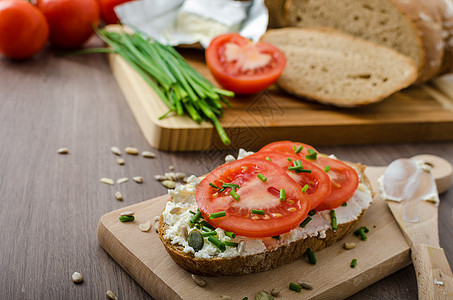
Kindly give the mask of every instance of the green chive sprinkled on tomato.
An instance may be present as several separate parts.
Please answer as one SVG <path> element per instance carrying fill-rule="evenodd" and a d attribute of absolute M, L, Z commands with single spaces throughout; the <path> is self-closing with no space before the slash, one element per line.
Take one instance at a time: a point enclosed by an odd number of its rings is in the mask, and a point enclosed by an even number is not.
<path fill-rule="evenodd" d="M 303 150 L 303 146 L 301 145 L 300 145 L 295 149 L 295 153 L 298 154 Z M 295 145 L 294 147 L 296 147 Z"/>
<path fill-rule="evenodd" d="M 314 265 L 317 262 L 315 254 L 312 250 L 313 249 L 309 248 L 306 251 L 306 252 L 308 259 L 309 263 Z"/>
<path fill-rule="evenodd" d="M 197 209 L 197 213 L 190 219 L 190 223 L 193 224 L 197 223 L 198 221 L 202 216 L 202 215 L 199 209 Z"/>
<path fill-rule="evenodd" d="M 317 158 L 317 152 L 311 149 L 308 149 L 308 153 L 310 153 L 306 155 L 305 158 L 311 160 L 316 160 Z"/>
<path fill-rule="evenodd" d="M 299 292 L 302 290 L 302 286 L 295 283 L 290 283 L 289 285 L 289 289 L 294 291 Z"/>
<path fill-rule="evenodd" d="M 312 219 L 310 216 L 307 216 L 304 220 L 300 225 L 300 227 L 304 228 Z"/>
<path fill-rule="evenodd" d="M 357 264 L 357 259 L 353 259 L 351 262 L 350 266 L 351 268 L 355 268 Z"/>
<path fill-rule="evenodd" d="M 241 200 L 240 199 L 240 196 L 238 195 L 234 189 L 233 188 L 230 192 L 230 195 L 237 201 Z"/>
<path fill-rule="evenodd" d="M 265 215 L 265 212 L 262 210 L 260 210 L 252 209 L 251 213 L 254 214 Z"/>
<path fill-rule="evenodd" d="M 135 220 L 135 217 L 133 216 L 120 216 L 119 219 L 121 222 L 130 222 Z"/>
<path fill-rule="evenodd" d="M 280 189 L 280 195 L 279 197 L 280 201 L 285 201 L 285 197 L 286 199 L 285 195 L 285 191 L 284 189 Z"/>
<path fill-rule="evenodd" d="M 273 161 L 268 157 L 264 158 L 269 161 Z"/>
<path fill-rule="evenodd" d="M 201 222 L 200 220 L 200 225 L 203 227 L 210 228 L 208 229 L 215 230 L 215 227 L 214 227 L 207 222 L 208 221 L 203 220 Z"/>
<path fill-rule="evenodd" d="M 220 212 L 212 213 L 210 215 L 210 219 L 215 219 L 217 218 L 226 216 L 226 211 L 218 211 Z"/>
<path fill-rule="evenodd" d="M 330 166 L 328 165 L 324 168 L 324 172 L 329 172 L 330 168 Z"/>
<path fill-rule="evenodd" d="M 346 207 L 347 206 L 347 202 L 345 202 L 340 206 L 342 206 Z"/>
<path fill-rule="evenodd" d="M 267 181 L 267 177 L 266 177 L 260 173 L 258 173 L 257 176 L 262 182 L 266 182 Z"/>
<path fill-rule="evenodd" d="M 202 226 L 201 229 L 206 232 L 210 232 L 214 230 L 214 229 L 211 228 L 207 226 Z"/>
<path fill-rule="evenodd" d="M 288 157 L 287 160 L 290 162 L 292 162 L 292 158 Z"/>
<path fill-rule="evenodd" d="M 216 184 L 210 183 L 209 184 L 210 186 L 216 189 L 220 190 L 220 188 L 215 185 Z"/>
<path fill-rule="evenodd" d="M 314 216 L 316 214 L 316 210 L 314 209 L 313 209 L 309 211 L 308 214 L 310 216 Z"/>
<path fill-rule="evenodd" d="M 237 184 L 229 183 L 224 183 L 222 186 L 222 188 L 229 188 L 238 189 L 241 187 Z"/>
<path fill-rule="evenodd" d="M 205 231 L 207 232 L 203 232 L 200 234 L 204 237 L 213 236 L 213 235 L 217 235 L 217 232 L 215 231 Z"/>
<path fill-rule="evenodd" d="M 295 152 L 297 148 L 297 147 L 294 143 L 293 148 Z"/>
<path fill-rule="evenodd" d="M 337 220 L 335 210 L 330 210 L 331 224 L 332 229 L 335 233 L 337 229 Z"/>
<path fill-rule="evenodd" d="M 238 244 L 240 243 L 235 242 L 227 241 L 222 242 L 227 246 L 234 247 L 238 247 Z"/>
<path fill-rule="evenodd" d="M 228 231 L 224 231 L 224 234 L 229 237 L 233 239 L 236 237 L 236 234 L 232 232 Z"/>
<path fill-rule="evenodd" d="M 273 239 L 280 240 L 280 235 L 276 235 L 278 236 L 272 236 Z"/>
<path fill-rule="evenodd" d="M 308 184 L 305 184 L 303 188 L 302 189 L 303 194 L 304 193 L 308 190 L 309 186 Z"/>
<path fill-rule="evenodd" d="M 208 241 L 210 242 L 222 251 L 222 252 L 226 250 L 226 248 L 225 244 L 220 241 L 220 240 L 215 237 L 215 236 L 212 235 L 208 237 Z"/>

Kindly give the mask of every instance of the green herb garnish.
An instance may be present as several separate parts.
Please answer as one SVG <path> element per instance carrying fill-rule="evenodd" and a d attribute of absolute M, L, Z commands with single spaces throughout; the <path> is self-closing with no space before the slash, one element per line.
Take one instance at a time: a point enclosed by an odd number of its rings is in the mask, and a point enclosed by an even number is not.
<path fill-rule="evenodd" d="M 362 227 L 358 229 L 354 232 L 354 235 L 359 236 L 363 241 L 367 240 L 367 237 L 365 233 L 369 232 L 368 228 L 364 227 Z"/>
<path fill-rule="evenodd" d="M 314 265 L 315 263 L 316 265 L 317 259 L 316 261 L 315 253 L 310 249 L 312 248 L 308 248 L 306 251 L 306 252 L 308 259 L 309 263 Z"/>
<path fill-rule="evenodd" d="M 233 188 L 230 192 L 230 195 L 237 201 L 241 200 L 240 199 L 240 196 L 238 195 L 234 189 Z"/>
<path fill-rule="evenodd" d="M 307 216 L 304 220 L 300 225 L 300 227 L 304 228 L 312 219 L 310 216 Z"/>
<path fill-rule="evenodd" d="M 316 210 L 314 209 L 313 209 L 309 211 L 308 214 L 310 216 L 314 216 L 316 214 Z"/>
<path fill-rule="evenodd" d="M 285 197 L 286 199 L 285 195 L 285 191 L 284 189 L 280 189 L 280 193 L 279 197 L 280 201 L 285 201 Z"/>
<path fill-rule="evenodd" d="M 296 149 L 296 145 L 294 145 L 294 151 L 297 155 L 298 154 L 303 150 L 303 146 L 301 145 L 299 145 Z"/>
<path fill-rule="evenodd" d="M 308 184 L 305 184 L 303 188 L 302 189 L 303 194 L 304 193 L 308 190 L 309 186 Z"/>
<path fill-rule="evenodd" d="M 317 158 L 317 152 L 311 149 L 308 149 L 308 153 L 310 154 L 305 155 L 305 158 L 311 160 L 316 160 Z"/>
<path fill-rule="evenodd" d="M 266 182 L 267 181 L 267 177 L 266 177 L 260 173 L 258 173 L 257 176 L 262 182 Z"/>
<path fill-rule="evenodd" d="M 330 210 L 331 224 L 332 229 L 335 233 L 337 229 L 337 220 L 335 210 Z"/>
<path fill-rule="evenodd" d="M 351 262 L 350 266 L 351 268 L 355 268 L 357 264 L 357 259 L 353 259 Z"/>
<path fill-rule="evenodd" d="M 228 236 L 233 239 L 236 237 L 235 233 L 227 231 L 224 231 L 225 235 Z"/>
<path fill-rule="evenodd" d="M 241 187 L 237 184 L 231 183 L 224 183 L 222 186 L 222 188 L 229 188 L 238 189 Z"/>
<path fill-rule="evenodd" d="M 195 215 L 190 219 L 190 223 L 194 224 L 198 222 L 198 221 L 201 217 L 202 215 L 199 209 L 197 209 L 197 211 Z"/>
<path fill-rule="evenodd" d="M 119 219 L 121 222 L 130 222 L 135 220 L 135 217 L 133 216 L 120 216 Z"/>
<path fill-rule="evenodd" d="M 330 166 L 328 165 L 324 168 L 324 172 L 329 172 L 330 168 Z"/>
<path fill-rule="evenodd" d="M 220 212 L 212 213 L 210 215 L 210 219 L 213 219 L 226 216 L 226 211 L 218 211 Z"/>
<path fill-rule="evenodd" d="M 289 285 L 289 289 L 297 292 L 300 292 L 302 288 L 302 286 L 295 283 L 290 283 Z"/>
<path fill-rule="evenodd" d="M 226 241 L 222 242 L 227 246 L 234 247 L 238 247 L 238 243 L 236 242 Z"/>
<path fill-rule="evenodd" d="M 226 247 L 224 243 L 222 243 L 219 239 L 218 240 L 215 236 L 211 235 L 208 237 L 208 241 L 215 245 L 218 249 L 219 248 L 222 252 L 226 250 Z"/>
<path fill-rule="evenodd" d="M 265 212 L 262 210 L 258 210 L 252 209 L 251 213 L 254 214 L 265 215 Z"/>
<path fill-rule="evenodd" d="M 215 231 L 204 231 L 206 232 L 202 232 L 201 234 L 203 237 L 214 236 L 212 235 L 217 235 L 217 232 Z"/>
<path fill-rule="evenodd" d="M 340 206 L 346 207 L 347 206 L 347 202 L 345 202 Z"/>

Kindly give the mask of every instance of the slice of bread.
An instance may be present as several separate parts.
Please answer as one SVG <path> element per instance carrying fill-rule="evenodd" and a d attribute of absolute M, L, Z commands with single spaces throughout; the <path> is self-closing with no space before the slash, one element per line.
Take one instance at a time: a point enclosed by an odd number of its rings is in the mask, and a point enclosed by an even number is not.
<path fill-rule="evenodd" d="M 338 224 L 338 228 L 335 232 L 330 228 L 325 231 L 325 236 L 313 236 L 298 240 L 269 251 L 251 255 L 241 255 L 230 258 L 221 258 L 217 257 L 207 258 L 196 258 L 193 253 L 184 252 L 184 247 L 164 237 L 169 225 L 165 223 L 163 215 L 161 215 L 158 229 L 160 238 L 164 246 L 169 254 L 176 263 L 186 270 L 194 274 L 214 276 L 242 275 L 269 270 L 292 262 L 303 257 L 307 249 L 310 248 L 314 251 L 318 251 L 335 243 L 352 231 L 354 227 L 363 216 L 367 207 L 358 210 L 356 219 L 345 223 Z M 371 191 L 371 195 L 374 196 L 369 179 L 364 175 L 365 166 L 358 164 L 351 164 L 358 171 L 361 182 Z"/>
<path fill-rule="evenodd" d="M 413 83 L 417 76 L 417 70 L 412 60 L 389 48 L 367 41 L 359 39 L 330 28 L 283 28 L 270 30 L 262 37 L 263 41 L 273 44 L 282 50 L 287 58 L 287 65 L 277 84 L 287 92 L 323 103 L 343 107 L 353 107 L 378 102 Z"/>
<path fill-rule="evenodd" d="M 360 38 L 368 40 L 384 45 L 412 58 L 416 64 L 419 72 L 417 82 L 424 82 L 437 75 L 451 69 L 452 65 L 451 57 L 453 45 L 453 2 L 449 0 L 349 0 L 286 0 L 283 12 L 277 8 L 269 8 L 271 19 L 279 19 L 272 24 L 296 27 L 328 27 L 335 28 Z"/>

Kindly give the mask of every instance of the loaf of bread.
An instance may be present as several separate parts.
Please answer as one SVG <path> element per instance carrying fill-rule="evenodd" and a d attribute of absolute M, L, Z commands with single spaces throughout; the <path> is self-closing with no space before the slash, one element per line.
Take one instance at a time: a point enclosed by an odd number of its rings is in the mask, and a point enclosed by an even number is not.
<path fill-rule="evenodd" d="M 364 105 L 377 102 L 406 87 L 413 83 L 417 76 L 417 71 L 413 61 L 409 58 L 387 47 L 354 37 L 339 31 L 329 28 L 292 28 L 270 29 L 261 39 L 278 47 L 284 52 L 287 58 L 287 65 L 282 75 L 277 82 L 280 87 L 290 93 L 323 103 L 343 107 L 351 107 Z"/>
<path fill-rule="evenodd" d="M 353 230 L 354 226 L 358 223 L 371 203 L 372 197 L 374 196 L 370 182 L 364 173 L 365 166 L 358 164 L 349 164 L 356 169 L 359 174 L 360 182 L 358 190 L 354 196 L 349 200 L 347 206 L 337 208 L 337 217 L 339 221 L 337 230 L 333 231 L 329 226 L 318 232 L 314 232 L 313 235 L 290 242 L 284 242 L 285 237 L 282 236 L 282 240 L 278 241 L 270 237 L 266 238 L 282 244 L 276 248 L 252 254 L 242 254 L 230 257 L 196 257 L 193 252 L 187 250 L 187 246 L 180 245 L 181 238 L 178 233 L 174 240 L 168 238 L 167 233 L 170 227 L 165 221 L 164 212 L 161 216 L 158 229 L 160 239 L 168 253 L 176 263 L 189 272 L 201 275 L 217 276 L 242 275 L 269 270 L 292 262 L 303 257 L 309 247 L 314 251 L 318 251 L 337 242 Z M 329 215 L 329 211 L 318 212 L 320 219 L 324 220 Z M 348 221 L 342 223 L 341 210 L 347 211 Z M 174 209 L 173 199 L 170 199 L 168 205 Z M 313 226 L 318 222 L 313 220 L 306 227 Z M 174 219 L 176 216 L 167 216 L 168 219 Z M 241 237 L 236 237 L 235 241 L 241 240 Z M 184 191 L 184 197 L 188 197 L 186 191 Z"/>
<path fill-rule="evenodd" d="M 309 27 L 329 27 L 337 29 L 358 37 L 384 45 L 412 58 L 416 63 L 418 70 L 417 82 L 424 82 L 440 74 L 453 71 L 453 0 L 334 0 L 286 0 L 283 5 L 275 6 L 268 5 L 270 18 L 272 26 Z"/>

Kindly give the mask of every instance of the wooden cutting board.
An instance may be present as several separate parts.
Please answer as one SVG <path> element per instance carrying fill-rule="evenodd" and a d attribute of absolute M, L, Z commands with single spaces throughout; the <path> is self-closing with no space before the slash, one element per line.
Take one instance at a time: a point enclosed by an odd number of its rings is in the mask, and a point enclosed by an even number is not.
<path fill-rule="evenodd" d="M 361 108 L 341 109 L 309 102 L 289 95 L 273 86 L 266 91 L 252 96 L 239 96 L 231 100 L 232 108 L 227 108 L 221 122 L 232 140 L 231 148 L 256 149 L 274 140 L 302 140 L 309 144 L 321 145 L 362 144 L 386 142 L 411 142 L 445 140 L 453 140 L 453 80 L 444 80 L 439 84 L 415 86 L 397 93 L 380 103 Z M 173 151 L 192 151 L 226 148 L 219 139 L 213 126 L 207 122 L 198 125 L 188 117 L 172 116 L 159 120 L 168 110 L 165 105 L 141 77 L 119 56 L 111 53 L 109 60 L 114 75 L 145 137 L 151 146 L 162 150 Z M 189 63 L 210 80 L 214 81 L 205 64 L 202 52 L 186 48 L 183 53 Z"/>
<path fill-rule="evenodd" d="M 167 253 L 153 228 L 148 232 L 141 232 L 138 227 L 139 224 L 153 219 L 161 213 L 169 196 L 166 195 L 107 213 L 98 222 L 98 240 L 107 253 L 155 299 L 215 299 L 221 295 L 228 295 L 235 299 L 255 299 L 255 294 L 261 290 L 269 291 L 275 287 L 281 289 L 281 299 L 340 299 L 348 297 L 411 263 L 410 249 L 387 205 L 376 192 L 375 200 L 356 228 L 366 225 L 370 230 L 367 241 L 362 241 L 351 233 L 342 240 L 331 246 L 316 253 L 317 265 L 310 265 L 304 258 L 271 271 L 235 277 L 203 277 L 207 283 L 203 289 L 193 282 L 189 273 L 174 263 Z M 299 280 L 308 281 L 314 285 L 314 290 L 303 290 L 299 293 L 289 290 L 288 284 Z M 366 171 L 373 185 L 374 190 L 378 192 L 377 179 L 384 171 L 386 167 L 368 167 Z M 122 223 L 117 219 L 122 211 L 134 211 L 136 218 L 135 222 Z M 352 250 L 343 250 L 343 242 L 354 242 L 358 245 Z M 356 268 L 349 268 L 353 258 L 359 259 Z"/>

